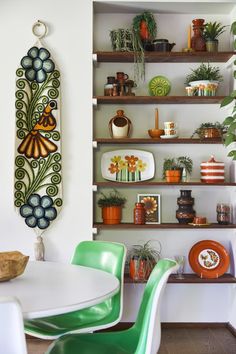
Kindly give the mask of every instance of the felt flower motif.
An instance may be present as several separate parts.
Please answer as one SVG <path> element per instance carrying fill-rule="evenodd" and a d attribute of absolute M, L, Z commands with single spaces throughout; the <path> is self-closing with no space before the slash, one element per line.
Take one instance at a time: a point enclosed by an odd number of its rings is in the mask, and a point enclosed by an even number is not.
<path fill-rule="evenodd" d="M 121 159 L 121 156 L 115 156 L 110 160 L 114 163 L 119 163 Z"/>
<path fill-rule="evenodd" d="M 39 83 L 41 83 L 45 81 L 47 77 L 47 74 L 52 72 L 56 66 L 50 58 L 50 54 L 48 50 L 44 48 L 41 48 L 33 47 L 28 51 L 28 55 L 23 57 L 21 61 L 21 63 L 22 67 L 26 70 L 25 73 L 25 77 L 30 81 L 34 81 L 34 80 Z"/>
<path fill-rule="evenodd" d="M 20 215 L 25 218 L 25 222 L 29 227 L 33 228 L 37 227 L 41 229 L 45 229 L 49 226 L 51 221 L 55 219 L 57 217 L 57 213 L 56 209 L 52 206 L 53 202 L 52 198 L 46 195 L 41 197 L 40 195 L 36 194 L 32 194 L 28 199 L 26 204 L 25 204 L 20 207 Z"/>
<path fill-rule="evenodd" d="M 120 170 L 126 169 L 127 167 L 127 162 L 126 162 L 123 160 L 122 159 L 119 163 L 119 166 Z"/>
<path fill-rule="evenodd" d="M 136 157 L 133 155 L 129 156 L 125 156 L 125 159 L 128 161 L 129 165 L 135 165 L 136 163 L 137 160 L 138 162 L 138 157 Z"/>

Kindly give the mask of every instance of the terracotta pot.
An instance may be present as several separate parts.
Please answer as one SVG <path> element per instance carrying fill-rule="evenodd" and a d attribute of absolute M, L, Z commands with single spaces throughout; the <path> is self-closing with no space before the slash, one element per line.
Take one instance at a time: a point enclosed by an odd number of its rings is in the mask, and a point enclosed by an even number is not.
<path fill-rule="evenodd" d="M 168 170 L 165 172 L 166 176 L 166 180 L 167 182 L 171 182 L 173 183 L 180 182 L 181 178 L 182 170 Z"/>
<path fill-rule="evenodd" d="M 146 21 L 142 20 L 140 23 L 140 36 L 141 40 L 146 41 L 148 41 L 150 36 L 148 29 L 148 27 Z"/>
<path fill-rule="evenodd" d="M 130 269 L 129 267 L 130 274 L 130 278 L 137 281 L 138 280 L 147 280 L 155 264 L 151 267 L 149 263 L 145 260 L 135 259 L 135 258 L 130 260 Z"/>
<path fill-rule="evenodd" d="M 121 220 L 122 208 L 121 206 L 111 206 L 107 207 L 103 207 L 102 210 L 102 215 L 103 223 L 106 224 L 120 224 Z"/>

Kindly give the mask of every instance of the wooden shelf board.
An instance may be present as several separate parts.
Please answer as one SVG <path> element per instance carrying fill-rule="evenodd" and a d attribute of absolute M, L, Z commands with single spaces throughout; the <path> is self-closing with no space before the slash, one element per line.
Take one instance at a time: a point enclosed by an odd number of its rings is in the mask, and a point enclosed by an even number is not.
<path fill-rule="evenodd" d="M 95 222 L 93 226 L 94 228 L 103 229 L 193 229 L 197 230 L 208 229 L 232 229 L 236 228 L 236 224 L 221 225 L 217 223 L 212 223 L 208 225 L 204 226 L 195 226 L 187 224 L 171 223 L 151 224 L 137 225 L 133 223 L 124 223 L 113 225 L 107 225 L 100 222 L 96 223 Z"/>
<path fill-rule="evenodd" d="M 102 181 L 94 182 L 94 185 L 96 185 L 99 187 L 111 187 L 109 188 L 116 187 L 136 187 L 143 186 L 147 187 L 152 186 L 174 186 L 172 185 L 181 186 L 197 186 L 210 187 L 219 186 L 223 187 L 232 186 L 236 186 L 236 183 L 228 182 L 220 183 L 222 182 L 216 183 L 202 183 L 202 182 L 198 180 L 194 180 L 186 182 L 173 183 L 169 183 L 162 180 L 156 180 L 158 181 L 154 181 L 148 182 L 149 181 L 137 182 L 124 182 L 106 181 Z"/>
<path fill-rule="evenodd" d="M 94 98 L 96 99 L 98 104 L 219 104 L 223 100 L 224 96 L 95 96 Z"/>
<path fill-rule="evenodd" d="M 201 284 L 210 283 L 208 284 L 214 283 L 218 284 L 229 283 L 236 283 L 236 278 L 232 275 L 227 273 L 218 278 L 214 279 L 206 279 L 201 278 L 196 274 L 184 274 L 184 279 L 178 279 L 175 274 L 171 274 L 168 280 L 168 283 L 181 284 L 185 283 L 187 284 L 192 283 Z M 128 274 L 125 274 L 124 281 L 126 283 L 130 283 L 134 284 L 139 283 L 146 283 L 146 281 L 134 281 L 134 280 L 130 278 Z"/>
<path fill-rule="evenodd" d="M 140 138 L 123 138 L 119 139 L 109 138 L 98 138 L 94 140 L 99 144 L 222 144 L 222 140 L 220 138 L 216 139 L 208 139 L 188 138 L 184 138 L 164 139 Z"/>
<path fill-rule="evenodd" d="M 203 62 L 227 62 L 235 53 L 230 51 L 228 52 L 217 52 L 213 53 L 209 52 L 191 52 L 187 53 L 181 52 L 151 52 L 145 51 L 145 62 L 150 63 L 154 63 L 161 62 L 170 63 Z M 117 51 L 112 52 L 98 51 L 93 54 L 97 54 L 97 62 L 105 62 L 134 63 L 134 54 L 131 52 L 115 52 Z"/>

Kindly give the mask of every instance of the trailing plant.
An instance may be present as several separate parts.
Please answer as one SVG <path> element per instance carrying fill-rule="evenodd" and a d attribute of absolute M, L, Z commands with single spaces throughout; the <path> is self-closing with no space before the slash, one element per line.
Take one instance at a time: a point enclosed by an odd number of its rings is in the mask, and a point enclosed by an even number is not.
<path fill-rule="evenodd" d="M 220 23 L 215 21 L 216 22 L 209 22 L 205 24 L 203 32 L 203 37 L 204 35 L 205 40 L 212 41 L 217 40 L 217 39 L 221 34 L 225 32 L 225 28 L 228 26 L 224 26 Z"/>
<path fill-rule="evenodd" d="M 196 133 L 201 139 L 203 131 L 203 130 L 209 128 L 214 128 L 220 131 L 220 132 L 222 136 L 225 132 L 226 134 L 227 128 L 224 126 L 225 125 L 218 122 L 213 123 L 211 122 L 205 122 L 207 123 L 202 123 L 193 133 L 191 136 L 192 139 Z"/>
<path fill-rule="evenodd" d="M 119 206 L 123 206 L 125 204 L 126 200 L 126 198 L 121 195 L 116 189 L 112 189 L 114 190 L 112 191 L 107 194 L 101 193 L 101 197 L 98 199 L 98 203 L 99 207 Z"/>
<path fill-rule="evenodd" d="M 144 12 L 138 15 L 133 18 L 132 26 L 133 34 L 134 61 L 134 80 L 136 83 L 143 82 L 145 79 L 145 63 L 144 50 L 142 40 L 140 34 L 140 25 L 142 21 L 146 22 L 148 33 L 149 31 L 149 40 L 153 40 L 155 37 L 157 32 L 157 28 L 155 19 L 152 13 L 148 11 L 144 11 Z"/>
<path fill-rule="evenodd" d="M 228 106 L 228 105 L 233 103 L 234 104 L 231 115 L 226 118 L 223 123 L 227 128 L 227 131 L 224 142 L 225 146 L 229 146 L 230 152 L 229 150 L 228 156 L 232 158 L 234 160 L 236 160 L 236 147 L 235 149 L 236 135 L 235 131 L 236 129 L 236 90 L 233 90 L 230 94 L 223 99 L 221 103 L 221 107 L 223 107 Z M 236 35 L 236 21 L 232 23 L 231 28 L 231 32 L 235 37 Z M 233 44 L 234 50 L 236 50 L 236 39 L 234 39 L 234 43 Z M 233 73 L 233 78 L 236 79 L 236 70 L 234 70 Z M 236 61 L 235 59 L 234 64 L 236 67 Z"/>
<path fill-rule="evenodd" d="M 220 71 L 219 67 L 215 67 L 210 65 L 209 63 L 207 64 L 202 63 L 199 67 L 195 69 L 191 69 L 192 73 L 188 75 L 187 74 L 186 81 L 187 85 L 189 82 L 203 80 L 218 81 L 222 81 L 223 78 L 221 74 L 220 75 Z"/>
<path fill-rule="evenodd" d="M 166 171 L 171 170 L 180 170 L 184 168 L 186 169 L 186 171 L 190 174 L 192 173 L 193 163 L 192 159 L 188 157 L 184 156 L 180 156 L 182 157 L 174 158 L 170 158 L 164 159 L 163 168 L 163 179 L 165 179 L 166 175 Z"/>

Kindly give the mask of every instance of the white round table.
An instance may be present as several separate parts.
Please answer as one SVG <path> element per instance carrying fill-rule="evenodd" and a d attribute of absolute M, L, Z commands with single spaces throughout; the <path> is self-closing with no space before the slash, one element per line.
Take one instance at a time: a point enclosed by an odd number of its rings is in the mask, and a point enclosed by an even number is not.
<path fill-rule="evenodd" d="M 24 274 L 16 278 L 6 282 L 0 282 L 0 296 L 14 296 L 18 298 L 21 304 L 24 318 L 29 319 L 61 314 L 88 307 L 101 302 L 112 296 L 118 292 L 120 287 L 119 280 L 114 276 L 106 272 L 91 268 L 75 265 L 52 262 L 36 262 L 30 261 L 27 265 Z"/>

